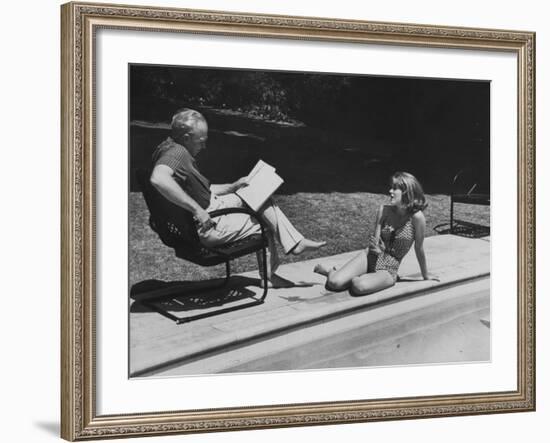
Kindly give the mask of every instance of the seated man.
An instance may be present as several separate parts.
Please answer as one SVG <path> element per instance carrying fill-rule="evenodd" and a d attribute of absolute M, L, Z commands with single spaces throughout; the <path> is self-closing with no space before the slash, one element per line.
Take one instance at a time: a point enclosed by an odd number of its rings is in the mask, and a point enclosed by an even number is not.
<path fill-rule="evenodd" d="M 229 214 L 212 219 L 207 212 L 228 207 L 243 207 L 245 204 L 235 192 L 243 186 L 247 186 L 246 178 L 242 178 L 231 184 L 212 185 L 197 169 L 195 158 L 199 152 L 206 147 L 208 128 L 206 120 L 199 112 L 189 109 L 184 109 L 173 116 L 171 127 L 171 135 L 157 147 L 153 154 L 154 167 L 151 177 L 151 183 L 165 198 L 191 212 L 197 222 L 199 239 L 207 246 L 214 246 L 239 240 L 251 235 L 260 233 L 260 226 L 248 214 Z M 270 198 L 258 213 L 268 226 L 269 252 L 268 279 L 275 287 L 282 279 L 275 274 L 279 262 L 274 238 L 278 239 L 286 254 L 300 254 L 307 250 L 317 249 L 327 242 L 314 242 L 301 235 L 274 202 Z"/>

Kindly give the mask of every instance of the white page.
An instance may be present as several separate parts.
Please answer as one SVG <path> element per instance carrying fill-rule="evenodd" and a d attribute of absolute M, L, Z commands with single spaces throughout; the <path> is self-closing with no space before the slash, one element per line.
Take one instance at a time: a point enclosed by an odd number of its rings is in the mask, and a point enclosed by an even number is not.
<path fill-rule="evenodd" d="M 249 182 L 253 179 L 255 175 L 259 172 L 264 169 L 269 169 L 273 171 L 274 173 L 275 169 L 275 168 L 270 165 L 266 163 L 262 160 L 260 159 L 249 174 L 248 177 Z"/>
<path fill-rule="evenodd" d="M 256 166 L 259 166 L 256 172 L 249 181 L 249 185 L 239 189 L 236 193 L 247 203 L 249 207 L 256 211 L 260 208 L 271 195 L 280 187 L 283 182 L 283 179 L 277 175 L 274 168 L 260 160 Z M 263 165 L 259 165 L 261 161 Z"/>

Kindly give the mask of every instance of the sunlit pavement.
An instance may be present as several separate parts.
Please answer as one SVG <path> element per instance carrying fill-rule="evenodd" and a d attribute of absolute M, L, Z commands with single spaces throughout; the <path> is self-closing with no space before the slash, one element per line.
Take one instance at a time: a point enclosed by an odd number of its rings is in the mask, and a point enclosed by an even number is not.
<path fill-rule="evenodd" d="M 134 376 L 145 376 L 166 371 L 170 373 L 170 368 L 187 365 L 190 373 L 204 373 L 204 371 L 239 370 L 238 366 L 221 368 L 214 358 L 211 370 L 195 363 L 201 360 L 212 359 L 216 354 L 237 345 L 246 347 L 261 340 L 272 354 L 279 352 L 280 344 L 273 342 L 270 349 L 269 344 L 277 334 L 287 334 L 287 344 L 294 333 L 303 338 L 305 331 L 316 334 L 314 325 L 324 322 L 324 335 L 336 334 L 340 330 L 337 321 L 349 322 L 361 312 L 370 309 L 371 315 L 357 320 L 368 326 L 382 330 L 388 324 L 398 324 L 400 333 L 391 335 L 378 334 L 382 347 L 367 351 L 373 364 L 399 364 L 409 362 L 406 355 L 419 347 L 417 334 L 415 339 L 404 328 L 418 328 L 420 324 L 432 330 L 442 324 L 446 312 L 454 313 L 454 320 L 450 316 L 448 322 L 456 321 L 460 313 L 477 312 L 488 323 L 488 297 L 471 296 L 472 291 L 463 291 L 456 288 L 481 278 L 487 286 L 490 269 L 490 238 L 472 239 L 449 235 L 427 237 L 424 244 L 430 272 L 438 276 L 441 281 L 403 281 L 386 290 L 363 297 L 352 297 L 348 292 L 334 293 L 324 289 L 324 278 L 312 272 L 314 265 L 320 262 L 338 265 L 352 257 L 357 251 L 330 257 L 283 265 L 277 273 L 295 284 L 293 288 L 270 289 L 264 304 L 178 325 L 173 321 L 153 311 L 130 312 L 130 373 Z M 401 278 L 416 278 L 421 276 L 412 250 L 404 259 L 400 271 Z M 382 352 L 397 337 L 402 337 L 403 348 L 387 362 L 389 353 Z M 258 280 L 251 280 L 252 285 L 233 289 L 259 295 L 262 291 L 257 284 Z M 338 367 L 347 365 L 330 358 L 318 363 L 319 367 L 328 364 Z M 247 272 L 239 275 L 258 279 L 258 272 Z M 176 315 L 192 315 L 203 310 L 175 312 Z M 248 366 L 262 369 L 259 360 Z M 308 367 L 307 363 L 296 361 L 297 367 Z M 423 312 L 423 316 L 415 318 L 417 312 Z M 446 344 L 436 343 L 442 350 Z M 471 320 L 464 317 L 464 324 Z M 426 361 L 434 360 L 429 355 Z M 288 363 L 282 369 L 288 369 Z"/>

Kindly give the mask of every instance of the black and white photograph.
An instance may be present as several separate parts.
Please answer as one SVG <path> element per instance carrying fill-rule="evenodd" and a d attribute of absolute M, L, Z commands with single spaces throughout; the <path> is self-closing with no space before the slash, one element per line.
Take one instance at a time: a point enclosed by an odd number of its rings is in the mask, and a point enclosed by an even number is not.
<path fill-rule="evenodd" d="M 211 443 L 353 442 L 462 443 L 539 443 L 546 438 L 550 413 L 550 363 L 549 286 L 544 264 L 550 262 L 550 213 L 545 190 L 550 188 L 550 124 L 550 85 L 550 31 L 544 2 L 461 2 L 451 5 L 433 0 L 379 2 L 280 0 L 133 0 L 127 4 L 100 0 L 6 2 L 3 27 L 2 114 L 3 129 L 2 216 L 2 413 L 4 442 L 104 441 Z"/>
<path fill-rule="evenodd" d="M 133 64 L 129 66 L 129 104 L 129 377 L 154 377 L 485 362 L 491 361 L 490 260 L 490 82 L 474 79 L 429 78 Z"/>

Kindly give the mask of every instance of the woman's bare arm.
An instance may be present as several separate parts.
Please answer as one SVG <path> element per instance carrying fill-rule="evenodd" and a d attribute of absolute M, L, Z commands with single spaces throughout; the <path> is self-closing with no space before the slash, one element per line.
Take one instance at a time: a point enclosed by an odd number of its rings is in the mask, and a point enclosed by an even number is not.
<path fill-rule="evenodd" d="M 424 215 L 422 211 L 418 211 L 413 215 L 412 220 L 413 225 L 415 229 L 415 241 L 414 245 L 416 257 L 418 261 L 423 279 L 426 280 L 430 279 L 428 272 L 425 253 L 424 251 L 423 244 L 425 233 L 426 223 Z"/>
<path fill-rule="evenodd" d="M 373 228 L 373 232 L 370 238 L 369 247 L 373 252 L 377 253 L 381 253 L 380 246 L 380 242 L 381 226 L 383 217 L 384 209 L 384 205 L 380 205 L 377 212 Z"/>

